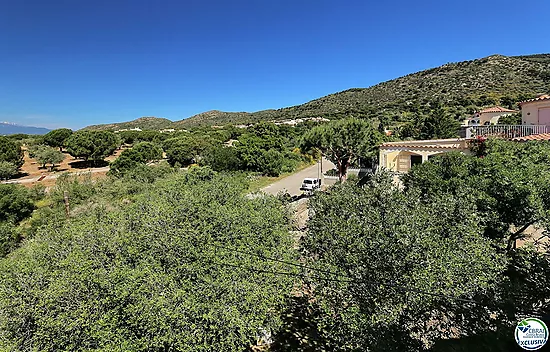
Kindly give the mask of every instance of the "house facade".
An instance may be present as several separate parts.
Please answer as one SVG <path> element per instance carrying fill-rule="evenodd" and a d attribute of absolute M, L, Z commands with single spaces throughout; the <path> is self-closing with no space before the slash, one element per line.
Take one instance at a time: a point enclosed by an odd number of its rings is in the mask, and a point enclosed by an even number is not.
<path fill-rule="evenodd" d="M 423 163 L 433 156 L 453 151 L 465 153 L 470 153 L 468 139 L 463 138 L 453 139 L 426 140 L 391 142 L 383 143 L 379 148 L 379 167 L 387 169 L 394 172 L 404 173 L 409 171 L 414 165 Z"/>
<path fill-rule="evenodd" d="M 519 103 L 522 113 L 522 123 L 525 125 L 545 125 L 550 127 L 550 95 L 545 94 L 538 97 L 534 99 L 527 100 Z"/>
<path fill-rule="evenodd" d="M 467 121 L 466 125 L 470 126 L 489 125 L 494 125 L 498 123 L 500 117 L 516 113 L 519 111 L 504 108 L 499 106 L 493 106 L 495 107 L 490 107 L 477 112 L 470 118 Z"/>

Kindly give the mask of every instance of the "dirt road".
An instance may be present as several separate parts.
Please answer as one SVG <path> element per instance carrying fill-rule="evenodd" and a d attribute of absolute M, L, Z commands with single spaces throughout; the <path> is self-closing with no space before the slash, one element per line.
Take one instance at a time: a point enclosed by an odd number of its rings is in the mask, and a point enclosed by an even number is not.
<path fill-rule="evenodd" d="M 282 191 L 286 190 L 290 195 L 297 195 L 301 194 L 300 187 L 304 178 L 319 178 L 319 163 L 316 164 L 298 172 L 287 177 L 261 189 L 261 191 L 270 194 L 275 195 Z M 330 169 L 335 168 L 333 163 L 323 158 L 323 173 Z"/>

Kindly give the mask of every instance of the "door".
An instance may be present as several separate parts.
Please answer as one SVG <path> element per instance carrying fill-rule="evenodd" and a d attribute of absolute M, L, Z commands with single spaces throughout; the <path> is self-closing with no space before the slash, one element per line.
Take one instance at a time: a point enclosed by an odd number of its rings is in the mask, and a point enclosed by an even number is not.
<path fill-rule="evenodd" d="M 538 110 L 538 114 L 539 124 L 542 125 L 550 126 L 550 107 L 546 108 L 542 108 Z"/>

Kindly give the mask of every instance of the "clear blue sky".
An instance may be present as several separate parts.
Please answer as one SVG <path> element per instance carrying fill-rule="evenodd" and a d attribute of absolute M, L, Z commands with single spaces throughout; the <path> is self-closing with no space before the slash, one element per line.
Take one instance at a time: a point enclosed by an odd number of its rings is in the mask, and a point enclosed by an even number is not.
<path fill-rule="evenodd" d="M 0 0 L 0 120 L 35 126 L 80 128 L 90 124 L 126 121 L 142 116 L 155 116 L 178 120 L 207 110 L 252 111 L 296 105 L 332 93 L 354 87 L 366 87 L 410 73 L 447 63 L 478 58 L 493 54 L 516 55 L 549 52 L 548 23 L 550 4 L 549 0 L 511 1 L 463 0 L 459 1 L 279 0 L 171 0 Z"/>

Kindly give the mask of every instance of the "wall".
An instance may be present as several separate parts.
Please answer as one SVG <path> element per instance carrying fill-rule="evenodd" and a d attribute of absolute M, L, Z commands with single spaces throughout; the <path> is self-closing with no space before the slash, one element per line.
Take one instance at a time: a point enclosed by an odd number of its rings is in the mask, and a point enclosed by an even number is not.
<path fill-rule="evenodd" d="M 541 108 L 550 108 L 550 100 L 543 100 L 541 101 L 537 101 L 525 103 L 521 106 L 522 116 L 522 123 L 530 125 L 539 125 L 538 114 L 538 110 Z"/>

